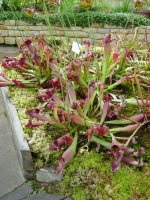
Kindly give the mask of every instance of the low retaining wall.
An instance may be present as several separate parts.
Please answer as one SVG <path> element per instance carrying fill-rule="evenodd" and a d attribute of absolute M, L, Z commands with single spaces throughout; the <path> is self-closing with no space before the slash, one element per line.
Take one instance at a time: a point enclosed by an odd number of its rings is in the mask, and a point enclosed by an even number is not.
<path fill-rule="evenodd" d="M 101 39 L 103 38 L 106 33 L 112 33 L 112 37 L 115 37 L 117 33 L 118 34 L 122 37 L 131 37 L 134 33 L 134 28 L 131 28 L 125 29 L 122 27 L 113 26 L 107 25 L 102 26 L 101 24 L 97 24 L 97 23 L 93 24 L 92 28 L 73 27 L 69 28 L 60 27 L 54 26 L 48 27 L 42 24 L 32 25 L 23 21 L 8 20 L 4 21 L 0 21 L 0 44 L 9 44 L 11 45 L 16 44 L 16 38 L 23 39 L 33 34 L 41 34 L 45 36 L 46 37 L 50 37 L 50 35 L 54 35 L 53 36 L 58 38 L 58 37 L 63 39 L 63 40 L 67 38 L 71 41 L 76 40 L 81 43 L 82 41 L 89 40 L 95 45 L 99 46 L 100 42 L 101 44 Z M 139 29 L 139 39 L 144 39 L 145 37 L 145 33 L 146 31 L 150 38 L 150 26 L 140 26 Z"/>

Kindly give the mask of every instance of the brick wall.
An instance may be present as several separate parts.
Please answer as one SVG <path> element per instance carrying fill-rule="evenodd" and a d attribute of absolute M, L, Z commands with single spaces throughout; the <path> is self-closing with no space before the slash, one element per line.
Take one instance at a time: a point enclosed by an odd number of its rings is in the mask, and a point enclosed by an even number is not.
<path fill-rule="evenodd" d="M 122 27 L 112 26 L 105 24 L 107 25 L 102 26 L 101 24 L 97 24 L 97 23 L 93 24 L 92 28 L 88 28 L 76 27 L 67 28 L 54 26 L 48 27 L 44 25 L 40 24 L 34 25 L 29 24 L 23 21 L 7 20 L 5 21 L 0 21 L 0 44 L 16 44 L 16 39 L 18 38 L 22 40 L 29 36 L 33 34 L 42 34 L 45 36 L 43 37 L 48 37 L 52 36 L 58 38 L 67 39 L 71 41 L 76 40 L 80 43 L 86 40 L 90 40 L 93 44 L 97 46 L 101 43 L 101 39 L 103 38 L 106 33 L 111 33 L 112 37 L 116 37 L 116 34 L 120 36 L 122 38 L 126 37 L 129 38 L 134 34 L 134 30 L 133 28 L 125 29 Z M 148 34 L 150 38 L 150 26 L 140 26 L 138 31 L 139 35 L 139 39 L 144 39 L 145 37 L 145 30 Z"/>

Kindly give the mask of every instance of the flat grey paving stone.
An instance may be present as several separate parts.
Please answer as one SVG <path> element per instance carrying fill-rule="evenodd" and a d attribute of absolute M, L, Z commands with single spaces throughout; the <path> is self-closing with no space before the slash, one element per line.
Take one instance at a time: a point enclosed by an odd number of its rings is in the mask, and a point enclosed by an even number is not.
<path fill-rule="evenodd" d="M 6 52 L 11 53 L 18 53 L 19 52 L 19 48 L 16 46 L 17 47 L 13 46 L 15 47 L 9 46 L 0 46 L 0 53 L 8 53 Z"/>
<path fill-rule="evenodd" d="M 50 194 L 42 193 L 38 193 L 40 194 L 37 194 L 28 198 L 23 199 L 26 200 L 64 200 L 65 198 L 65 196 L 64 195 Z"/>
<path fill-rule="evenodd" d="M 65 200 L 75 200 L 71 197 L 67 198 L 63 199 Z"/>
<path fill-rule="evenodd" d="M 11 129 L 9 124 L 8 119 L 6 115 L 6 111 L 4 106 L 1 93 L 1 88 L 0 91 L 0 198 L 12 191 L 23 184 L 25 181 L 21 168 L 19 164 L 16 150 L 14 146 Z"/>
<path fill-rule="evenodd" d="M 9 47 L 5 46 L 0 46 L 0 63 L 4 57 L 5 56 L 15 57 L 16 56 L 19 54 L 19 48 L 18 47 L 14 47 L 8 46 Z"/>
<path fill-rule="evenodd" d="M 0 199 L 1 200 L 21 200 L 29 196 L 33 191 L 33 189 L 26 183 L 23 184 L 23 185 L 13 191 L 9 193 L 5 196 Z"/>

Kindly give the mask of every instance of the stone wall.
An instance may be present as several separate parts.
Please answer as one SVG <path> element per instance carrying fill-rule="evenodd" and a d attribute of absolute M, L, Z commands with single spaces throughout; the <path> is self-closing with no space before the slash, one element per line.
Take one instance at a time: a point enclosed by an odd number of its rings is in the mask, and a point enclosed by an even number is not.
<path fill-rule="evenodd" d="M 73 27 L 69 28 L 60 27 L 54 26 L 48 27 L 44 25 L 40 24 L 38 24 L 34 26 L 23 21 L 7 20 L 5 21 L 0 21 L 0 44 L 9 44 L 11 45 L 16 44 L 16 40 L 17 38 L 21 39 L 21 41 L 25 39 L 27 37 L 33 34 L 41 34 L 45 36 L 43 37 L 50 37 L 51 35 L 57 38 L 67 39 L 71 41 L 76 40 L 80 43 L 81 43 L 86 40 L 89 40 L 97 46 L 101 43 L 101 39 L 103 38 L 106 33 L 112 33 L 112 37 L 120 37 L 122 38 L 127 37 L 131 37 L 134 33 L 134 28 L 125 29 L 122 27 L 113 26 L 107 25 L 102 26 L 101 24 L 97 24 L 97 23 L 93 24 L 92 28 Z M 145 32 L 148 32 L 147 33 L 150 38 L 150 26 L 140 26 L 138 31 L 140 40 L 145 38 Z"/>

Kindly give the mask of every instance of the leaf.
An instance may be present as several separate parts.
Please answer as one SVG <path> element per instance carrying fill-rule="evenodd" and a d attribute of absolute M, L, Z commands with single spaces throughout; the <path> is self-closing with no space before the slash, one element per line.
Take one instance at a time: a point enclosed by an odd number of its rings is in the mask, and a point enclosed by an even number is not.
<path fill-rule="evenodd" d="M 130 124 L 135 123 L 130 120 L 120 119 L 118 120 L 105 121 L 105 124 L 117 124 L 115 125 L 122 124 Z"/>
<path fill-rule="evenodd" d="M 40 80 L 40 84 L 44 83 L 47 79 L 46 75 L 45 77 L 41 78 Z"/>
<path fill-rule="evenodd" d="M 58 108 L 59 104 L 56 104 L 54 107 L 54 113 L 53 111 L 55 119 L 60 123 L 60 122 L 57 112 L 58 114 Z"/>

